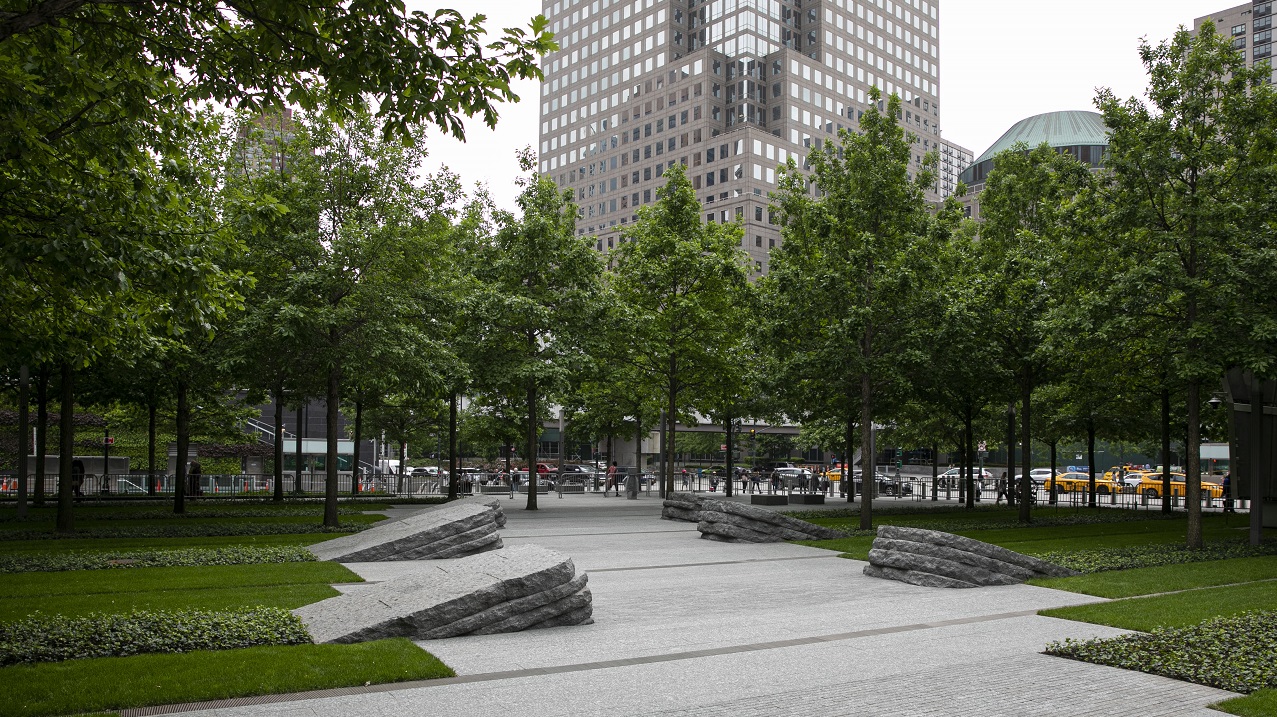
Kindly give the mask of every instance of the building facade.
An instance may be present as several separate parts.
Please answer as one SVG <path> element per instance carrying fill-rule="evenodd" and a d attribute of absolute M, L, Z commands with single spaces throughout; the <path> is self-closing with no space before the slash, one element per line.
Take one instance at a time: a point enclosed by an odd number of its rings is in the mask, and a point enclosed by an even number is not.
<path fill-rule="evenodd" d="M 1194 33 L 1198 32 L 1205 21 L 1210 20 L 1215 24 L 1216 32 L 1231 39 L 1233 48 L 1243 55 L 1252 67 L 1264 65 L 1270 68 L 1269 82 L 1277 82 L 1277 70 L 1272 70 L 1273 34 L 1273 0 L 1257 0 L 1194 19 Z"/>
<path fill-rule="evenodd" d="M 595 237 L 600 253 L 616 248 L 641 207 L 653 203 L 663 175 L 676 161 L 686 166 L 707 222 L 742 222 L 744 246 L 757 272 L 767 271 L 769 251 L 779 244 L 780 234 L 769 209 L 769 193 L 776 189 L 778 167 L 791 160 L 803 168 L 810 149 L 837 139 L 838 129 L 854 128 L 868 105 L 871 86 L 903 100 L 902 125 L 917 136 L 913 161 L 919 167 L 926 152 L 941 150 L 938 92 L 938 9 L 935 0 L 545 0 L 543 9 L 561 49 L 546 56 L 540 98 L 539 171 L 573 192 L 581 211 L 577 234 Z"/>
<path fill-rule="evenodd" d="M 1020 145 L 1031 151 L 1045 143 L 1057 152 L 1070 155 L 1095 170 L 1100 167 L 1108 148 L 1108 131 L 1101 114 L 1090 111 L 1059 111 L 1032 116 L 1017 122 L 981 155 L 962 170 L 958 179 L 967 185 L 967 194 L 960 199 L 969 218 L 980 219 L 979 196 L 990 173 L 993 169 L 996 155 Z"/>
<path fill-rule="evenodd" d="M 961 173 L 972 163 L 974 156 L 972 151 L 942 138 L 939 145 L 936 192 L 940 199 L 945 199 L 955 194 Z"/>

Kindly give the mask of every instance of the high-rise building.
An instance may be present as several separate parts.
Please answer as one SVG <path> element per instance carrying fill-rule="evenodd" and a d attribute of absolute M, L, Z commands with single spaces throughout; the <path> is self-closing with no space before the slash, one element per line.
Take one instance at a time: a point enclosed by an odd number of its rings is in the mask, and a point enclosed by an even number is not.
<path fill-rule="evenodd" d="M 1231 39 L 1233 48 L 1239 51 L 1252 66 L 1265 65 L 1273 69 L 1273 0 L 1255 0 L 1250 2 L 1195 19 L 1194 24 L 1194 33 L 1198 32 L 1205 21 L 1210 20 L 1215 24 L 1216 32 Z M 1272 70 L 1269 82 L 1277 82 L 1277 70 Z"/>
<path fill-rule="evenodd" d="M 941 151 L 939 93 L 937 0 L 544 0 L 543 10 L 561 48 L 544 58 L 545 79 L 541 86 L 540 172 L 572 190 L 582 211 L 577 233 L 596 236 L 599 252 L 616 248 L 622 230 L 636 219 L 639 207 L 652 203 L 665 171 L 678 162 L 686 165 L 707 222 L 742 221 L 744 246 L 759 272 L 766 271 L 769 252 L 779 243 L 780 234 L 769 211 L 768 194 L 776 188 L 777 168 L 791 158 L 802 168 L 812 147 L 836 140 L 839 128 L 855 128 L 874 86 L 903 100 L 901 123 L 918 137 L 912 162 L 919 167 L 925 152 Z"/>
<path fill-rule="evenodd" d="M 973 161 L 974 156 L 973 151 L 941 138 L 938 155 L 937 179 L 936 190 L 941 200 L 955 194 L 960 175 Z"/>
<path fill-rule="evenodd" d="M 240 127 L 238 131 L 238 145 L 236 149 L 236 160 L 240 162 L 244 172 L 251 175 L 267 172 L 280 172 L 285 169 L 287 154 L 283 147 L 295 138 L 295 130 L 290 107 L 265 112 L 254 117 L 251 126 L 247 125 Z"/>

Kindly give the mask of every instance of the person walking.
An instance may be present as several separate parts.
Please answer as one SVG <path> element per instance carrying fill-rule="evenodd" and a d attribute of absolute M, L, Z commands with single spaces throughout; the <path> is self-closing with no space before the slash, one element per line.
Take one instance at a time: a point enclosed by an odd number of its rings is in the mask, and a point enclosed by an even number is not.
<path fill-rule="evenodd" d="M 616 487 L 617 496 L 620 496 L 619 484 L 617 482 L 617 463 L 614 461 L 609 467 L 607 473 L 607 478 L 605 485 L 604 496 L 606 497 L 610 489 Z"/>
<path fill-rule="evenodd" d="M 997 496 L 995 500 L 995 505 L 1000 504 L 1005 497 L 1008 497 L 1007 484 L 1007 473 L 1004 471 L 996 483 L 997 491 Z"/>

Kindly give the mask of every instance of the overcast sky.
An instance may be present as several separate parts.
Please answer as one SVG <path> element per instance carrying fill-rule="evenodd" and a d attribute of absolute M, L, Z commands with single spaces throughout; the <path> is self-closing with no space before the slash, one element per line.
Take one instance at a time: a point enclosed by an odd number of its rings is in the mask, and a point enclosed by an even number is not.
<path fill-rule="evenodd" d="M 1046 2 L 1041 0 L 939 0 L 941 124 L 944 138 L 971 149 L 977 157 L 1019 119 L 1056 110 L 1092 110 L 1096 87 L 1111 87 L 1121 98 L 1142 94 L 1147 81 L 1137 51 L 1141 37 L 1153 43 L 1169 38 L 1179 25 L 1192 26 L 1194 18 L 1241 4 L 1240 0 L 1085 0 Z M 488 130 L 481 121 L 468 122 L 466 143 L 433 132 L 425 139 L 432 167 L 445 165 L 461 175 L 467 186 L 485 182 L 500 205 L 512 209 L 517 191 L 513 181 L 519 172 L 514 152 L 524 146 L 538 146 L 539 83 L 524 81 L 515 87 L 523 102 L 503 107 L 497 130 Z M 489 29 L 525 24 L 542 9 L 539 0 L 407 0 L 411 9 L 455 8 L 466 14 L 485 13 Z"/>

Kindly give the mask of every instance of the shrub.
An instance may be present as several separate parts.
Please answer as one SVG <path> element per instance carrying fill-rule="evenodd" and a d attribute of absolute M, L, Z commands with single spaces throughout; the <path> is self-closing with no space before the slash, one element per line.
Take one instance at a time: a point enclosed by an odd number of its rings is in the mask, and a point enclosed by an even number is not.
<path fill-rule="evenodd" d="M 1235 616 L 1212 618 L 1197 625 L 1181 628 L 1159 628 L 1150 633 L 1139 633 L 1112 638 L 1078 641 L 1070 639 L 1049 644 L 1045 650 L 1047 654 L 1098 664 L 1145 672 L 1236 692 L 1247 693 L 1260 689 L 1277 687 L 1277 611 L 1254 611 Z"/>
<path fill-rule="evenodd" d="M 146 653 L 174 653 L 198 650 L 221 650 L 266 645 L 307 644 L 311 640 L 300 619 L 284 609 L 258 607 L 232 611 L 140 611 L 127 614 L 91 614 L 80 618 L 38 614 L 20 621 L 0 624 L 0 666 L 21 663 L 51 662 L 82 658 L 122 656 Z"/>
<path fill-rule="evenodd" d="M 300 546 L 256 546 L 241 545 L 216 548 L 199 548 L 115 551 L 111 552 L 81 551 L 62 553 L 43 553 L 24 555 L 0 555 L 0 574 L 9 573 L 132 568 L 145 567 L 210 566 L 296 562 L 308 562 L 317 559 L 310 551 Z"/>
<path fill-rule="evenodd" d="M 1042 559 L 1084 573 L 1141 568 L 1277 554 L 1277 542 L 1271 541 L 1253 547 L 1243 540 L 1210 542 L 1200 549 L 1192 550 L 1181 544 L 1155 544 L 1105 549 L 1074 551 L 1052 551 L 1035 554 Z"/>

